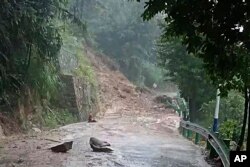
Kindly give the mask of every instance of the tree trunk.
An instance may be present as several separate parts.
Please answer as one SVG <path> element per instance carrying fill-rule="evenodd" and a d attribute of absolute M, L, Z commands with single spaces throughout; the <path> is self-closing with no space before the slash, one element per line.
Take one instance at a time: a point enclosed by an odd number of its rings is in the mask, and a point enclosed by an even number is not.
<path fill-rule="evenodd" d="M 197 117 L 196 112 L 196 103 L 194 99 L 189 99 L 189 118 L 190 122 L 194 122 L 195 120 L 196 115 Z"/>
<path fill-rule="evenodd" d="M 248 94 L 249 92 L 248 97 L 248 126 L 247 141 L 247 145 L 246 150 L 249 151 L 250 149 L 250 89 L 247 90 L 249 91 Z"/>
<path fill-rule="evenodd" d="M 235 150 L 239 151 L 241 150 L 244 140 L 246 126 L 247 120 L 247 118 L 249 114 L 248 113 L 249 102 L 248 89 L 246 88 L 244 92 L 245 102 L 244 110 L 243 123 L 241 131 L 240 138 L 238 142 L 237 149 Z M 248 128 L 249 126 L 249 120 L 248 122 Z M 249 127 L 248 130 L 249 132 Z"/>

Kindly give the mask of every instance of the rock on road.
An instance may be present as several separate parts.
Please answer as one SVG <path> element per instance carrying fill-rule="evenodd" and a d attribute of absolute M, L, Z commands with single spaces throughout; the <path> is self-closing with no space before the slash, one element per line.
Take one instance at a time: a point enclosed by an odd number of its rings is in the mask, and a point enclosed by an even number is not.
<path fill-rule="evenodd" d="M 102 111 L 106 114 L 96 123 L 88 123 L 84 122 L 65 126 L 57 129 L 29 136 L 23 136 L 9 137 L 0 142 L 0 167 L 205 167 L 209 166 L 205 161 L 200 149 L 191 142 L 179 135 L 177 131 L 179 120 L 178 116 L 160 104 L 156 104 L 153 99 L 153 95 L 135 91 L 136 87 L 123 75 L 118 71 L 112 71 L 103 63 L 101 58 L 97 56 L 90 50 L 87 55 L 95 68 L 100 89 L 100 100 Z M 100 153 L 92 152 L 89 143 L 90 137 L 95 137 L 110 143 L 114 152 L 112 153 Z M 74 141 L 72 150 L 67 153 L 54 153 L 48 149 L 51 145 L 56 144 L 55 140 L 65 141 L 70 140 Z"/>
<path fill-rule="evenodd" d="M 201 154 L 201 150 L 191 142 L 183 138 L 178 133 L 176 127 L 173 126 L 165 122 L 161 122 L 161 118 L 167 117 L 158 113 L 152 113 L 149 115 L 134 116 L 115 114 L 117 113 L 107 113 L 107 117 L 96 124 L 90 124 L 82 123 L 65 126 L 59 130 L 64 131 L 66 139 L 75 139 L 73 150 L 69 153 L 70 155 L 64 163 L 64 166 L 71 167 L 80 167 L 84 166 L 91 167 L 204 167 L 209 166 L 205 161 Z M 114 151 L 113 153 L 95 153 L 90 150 L 88 141 L 90 136 L 94 136 L 107 141 L 111 144 Z M 174 119 L 175 115 L 170 115 L 166 118 Z"/>
<path fill-rule="evenodd" d="M 5 155 L 9 160 L 4 159 L 0 160 L 0 166 L 7 166 L 11 162 L 15 162 L 15 166 L 22 167 L 56 167 L 60 166 L 65 167 L 204 167 L 209 166 L 205 161 L 200 149 L 191 142 L 179 135 L 177 131 L 178 117 L 173 114 L 167 114 L 156 112 L 133 115 L 128 114 L 124 115 L 117 113 L 107 112 L 105 117 L 96 123 L 86 123 L 86 122 L 68 125 L 52 131 L 50 133 L 55 133 L 55 136 L 60 136 L 63 141 L 74 140 L 73 149 L 64 154 L 53 153 L 47 149 L 35 149 L 38 144 L 48 148 L 50 143 L 40 142 L 44 140 L 38 140 L 27 138 L 25 141 L 26 145 L 21 141 L 16 140 L 9 143 L 7 151 L 10 155 Z M 89 145 L 89 138 L 93 136 L 108 141 L 114 150 L 114 153 L 97 153 L 92 151 Z M 22 159 L 22 163 L 18 163 L 18 159 Z"/>

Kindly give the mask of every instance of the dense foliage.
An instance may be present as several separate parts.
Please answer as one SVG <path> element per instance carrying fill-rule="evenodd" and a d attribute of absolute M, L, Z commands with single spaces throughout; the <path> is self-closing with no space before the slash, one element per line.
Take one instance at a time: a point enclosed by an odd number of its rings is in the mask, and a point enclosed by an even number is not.
<path fill-rule="evenodd" d="M 221 0 L 217 1 L 203 1 L 195 0 L 191 2 L 187 0 L 179 1 L 172 1 L 168 0 L 158 1 L 154 0 L 146 4 L 146 9 L 143 15 L 145 19 L 150 19 L 159 12 L 163 12 L 165 17 L 164 18 L 167 23 L 165 27 L 165 36 L 183 36 L 182 41 L 187 47 L 188 52 L 193 53 L 202 58 L 204 64 L 212 79 L 216 83 L 221 85 L 222 90 L 229 90 L 233 87 L 243 91 L 245 86 L 249 86 L 250 83 L 249 78 L 250 63 L 248 53 L 250 49 L 249 36 L 250 25 L 249 22 L 250 17 L 249 14 L 250 4 L 246 1 L 225 1 Z"/>
<path fill-rule="evenodd" d="M 66 29 L 72 25 L 72 31 L 76 31 L 82 33 L 78 36 L 84 36 L 85 32 L 85 25 L 67 9 L 67 0 L 15 0 L 5 0 L 0 2 L 0 112 L 4 112 L 8 116 L 16 115 L 25 130 L 30 125 L 27 119 L 27 114 L 32 114 L 29 119 L 38 117 L 33 123 L 50 125 L 50 121 L 56 124 L 61 124 L 75 121 L 75 117 L 70 111 L 62 109 L 58 106 L 59 101 L 58 94 L 61 87 L 59 61 L 62 48 L 67 46 L 65 35 L 70 39 L 74 39 L 73 34 L 66 33 Z M 81 72 L 85 72 L 85 67 L 81 67 Z M 74 58 L 82 61 L 82 57 Z M 22 112 L 14 112 L 18 110 L 22 110 Z M 88 77 L 90 75 L 83 73 Z M 82 66 L 83 62 L 78 65 Z"/>
<path fill-rule="evenodd" d="M 48 74 L 48 72 L 54 73 L 56 62 L 56 56 L 62 43 L 58 28 L 55 27 L 52 21 L 57 18 L 60 12 L 59 7 L 64 4 L 63 0 L 46 0 L 42 1 L 36 0 L 21 0 L 19 1 L 12 0 L 8 1 L 2 1 L 0 4 L 0 57 L 0 92 L 1 100 L 7 96 L 8 92 L 17 93 L 23 85 L 30 84 L 35 87 L 39 85 L 39 89 L 48 86 L 46 85 L 40 85 L 46 82 L 45 78 Z M 39 69 L 39 74 L 33 71 L 35 65 L 35 69 Z M 57 78 L 51 78 L 52 81 Z"/>
<path fill-rule="evenodd" d="M 154 50 L 155 41 L 160 34 L 160 30 L 157 24 L 157 18 L 149 22 L 144 22 L 140 16 L 143 11 L 143 5 L 133 2 L 129 2 L 126 0 L 85 0 L 75 0 L 71 2 L 71 12 L 74 13 L 85 21 L 88 25 L 88 29 L 92 35 L 89 40 L 91 41 L 95 41 L 98 48 L 103 51 L 107 55 L 114 59 L 119 65 L 122 72 L 131 80 L 140 85 L 146 84 L 144 85 L 151 87 L 155 81 L 159 85 L 162 81 L 162 71 L 155 65 L 156 61 L 156 54 Z"/>
<path fill-rule="evenodd" d="M 240 147 L 243 141 L 247 115 L 250 119 L 250 113 L 247 114 L 248 108 L 250 108 L 248 91 L 250 86 L 250 60 L 249 62 L 250 43 L 249 39 L 250 35 L 250 17 L 249 13 L 250 9 L 250 2 L 245 0 L 239 1 L 209 0 L 202 1 L 196 0 L 189 1 L 189 0 L 176 1 L 166 0 L 159 1 L 155 0 L 146 1 L 145 11 L 143 15 L 144 19 L 150 19 L 157 14 L 160 13 L 164 14 L 164 19 L 167 23 L 165 27 L 164 35 L 167 37 L 172 36 L 176 36 L 181 37 L 183 43 L 186 47 L 188 52 L 192 53 L 201 58 L 204 62 L 204 66 L 215 85 L 220 87 L 222 94 L 226 94 L 230 89 L 237 89 L 242 92 L 245 92 L 245 109 L 241 139 L 239 145 Z M 250 150 L 250 121 L 248 121 L 248 139 L 247 150 Z"/>
<path fill-rule="evenodd" d="M 190 121 L 197 122 L 203 114 L 199 111 L 203 103 L 208 102 L 216 97 L 216 90 L 209 81 L 204 69 L 202 68 L 203 64 L 201 60 L 193 55 L 187 54 L 185 47 L 182 46 L 179 39 L 172 39 L 170 40 L 166 38 L 162 37 L 160 41 L 158 50 L 159 54 L 159 61 L 160 59 L 159 65 L 165 69 L 168 69 L 168 72 L 165 74 L 166 78 L 177 84 L 180 90 L 181 94 L 189 104 L 190 117 Z"/>
<path fill-rule="evenodd" d="M 239 141 L 240 135 L 240 130 L 242 125 L 242 121 L 244 106 L 244 98 L 241 93 L 240 93 L 236 91 L 230 91 L 228 95 L 228 97 L 221 98 L 220 104 L 219 123 L 220 124 L 219 129 L 220 135 L 224 138 L 232 139 L 233 140 L 237 142 Z M 208 128 L 210 126 L 211 128 L 211 123 L 213 120 L 214 111 L 216 103 L 216 99 L 202 105 L 202 117 L 200 120 L 200 122 L 203 126 Z"/>

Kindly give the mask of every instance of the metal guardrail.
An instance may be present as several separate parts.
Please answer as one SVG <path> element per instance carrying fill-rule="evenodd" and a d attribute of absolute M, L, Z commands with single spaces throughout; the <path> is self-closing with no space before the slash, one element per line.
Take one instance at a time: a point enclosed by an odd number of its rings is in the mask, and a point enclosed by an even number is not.
<path fill-rule="evenodd" d="M 215 133 L 211 132 L 208 130 L 196 124 L 192 123 L 188 121 L 181 121 L 180 123 L 180 127 L 190 130 L 199 134 L 205 138 L 215 150 L 221 159 L 222 163 L 223 163 L 224 167 L 228 167 L 230 166 L 229 155 L 229 147 L 228 149 L 224 142 L 219 139 L 218 138 Z"/>

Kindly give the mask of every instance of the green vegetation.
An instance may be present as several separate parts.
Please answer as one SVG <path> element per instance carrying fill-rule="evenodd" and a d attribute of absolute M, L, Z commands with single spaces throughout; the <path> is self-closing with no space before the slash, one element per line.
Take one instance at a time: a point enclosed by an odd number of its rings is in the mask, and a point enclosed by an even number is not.
<path fill-rule="evenodd" d="M 59 57 L 61 69 L 63 74 L 70 74 L 76 77 L 84 79 L 82 87 L 84 93 L 83 96 L 83 102 L 82 102 L 84 105 L 81 111 L 81 113 L 79 113 L 81 118 L 87 118 L 89 113 L 91 112 L 93 113 L 97 112 L 98 108 L 99 99 L 98 98 L 98 85 L 96 81 L 96 77 L 92 67 L 87 57 L 87 51 L 84 45 L 86 45 L 85 40 L 85 35 L 82 36 L 78 34 L 82 34 L 84 33 L 82 32 L 78 32 L 78 29 L 71 28 L 71 26 L 66 26 L 63 32 L 62 31 L 63 40 L 63 44 L 60 56 Z M 76 36 L 77 33 L 78 35 Z"/>
<path fill-rule="evenodd" d="M 130 80 L 140 86 L 145 86 L 152 87 L 153 83 L 156 83 L 159 87 L 164 87 L 163 76 L 162 70 L 156 66 L 156 53 L 154 50 L 154 44 L 161 32 L 157 24 L 157 18 L 149 22 L 144 22 L 140 16 L 143 11 L 143 6 L 140 4 L 123 0 L 118 1 L 116 0 L 73 0 L 70 6 L 71 12 L 76 15 L 87 23 L 89 31 L 92 35 L 87 38 L 87 43 L 92 43 L 92 45 L 96 45 L 98 49 L 108 56 L 109 56 L 119 64 L 119 68 L 128 78 Z"/>
<path fill-rule="evenodd" d="M 219 129 L 220 135 L 221 135 L 226 138 L 229 138 L 237 142 L 239 141 L 240 134 L 240 130 L 242 126 L 242 120 L 244 108 L 244 97 L 239 92 L 235 91 L 230 91 L 227 97 L 222 98 L 220 104 L 220 113 L 219 118 L 220 124 Z M 213 121 L 214 110 L 215 108 L 216 102 L 217 101 L 213 100 L 208 103 L 203 104 L 202 109 L 202 116 L 200 124 L 201 124 L 205 127 L 207 127 L 211 126 L 211 122 Z"/>
<path fill-rule="evenodd" d="M 151 0 L 149 4 L 146 2 L 145 10 L 143 16 L 147 21 L 157 14 L 160 13 L 164 14 L 164 19 L 166 23 L 164 27 L 164 35 L 166 38 L 171 37 L 176 37 L 181 38 L 181 42 L 186 48 L 187 52 L 201 58 L 204 63 L 204 67 L 216 87 L 220 87 L 221 92 L 222 95 L 226 95 L 229 90 L 236 89 L 243 93 L 244 93 L 245 103 L 243 124 L 238 149 L 242 146 L 247 120 L 247 115 L 250 119 L 250 113 L 246 111 L 250 108 L 249 102 L 250 74 L 250 63 L 249 59 L 250 45 L 248 40 L 250 36 L 249 29 L 249 9 L 250 3 L 247 1 L 205 1 L 195 0 L 191 2 L 187 0 L 181 1 L 176 1 L 162 0 L 164 1 Z M 247 150 L 250 150 L 250 120 L 248 122 Z"/>
<path fill-rule="evenodd" d="M 57 125 L 64 125 L 77 122 L 78 121 L 76 117 L 70 111 L 66 110 L 58 110 L 60 111 L 54 110 L 49 110 L 51 111 L 46 111 L 42 113 L 43 121 L 44 125 L 43 126 L 50 128 L 55 128 L 59 126 Z"/>
<path fill-rule="evenodd" d="M 83 77 L 87 80 L 86 81 L 93 85 L 96 85 L 95 81 L 96 82 L 94 73 L 90 63 L 85 54 L 85 50 L 87 49 L 84 48 L 85 38 L 80 36 L 75 36 L 75 32 L 71 29 L 70 29 L 69 25 L 64 28 L 64 31 L 61 32 L 62 36 L 63 46 L 62 45 L 61 55 L 59 56 L 62 73 L 67 74 L 72 74 L 79 77 Z"/>
<path fill-rule="evenodd" d="M 189 0 L 176 1 L 164 0 L 160 1 L 154 0 L 142 0 L 145 4 L 122 0 L 19 0 L 3 0 L 0 4 L 0 112 L 13 116 L 16 109 L 19 113 L 23 128 L 29 128 L 29 114 L 33 114 L 32 121 L 42 126 L 53 127 L 77 121 L 73 112 L 59 107 L 60 93 L 64 85 L 60 79 L 61 74 L 67 74 L 75 76 L 84 80 L 84 89 L 78 92 L 84 93 L 84 111 L 85 117 L 92 109 L 94 104 L 98 102 L 97 93 L 98 89 L 94 72 L 87 58 L 87 47 L 94 47 L 101 52 L 109 56 L 118 64 L 120 70 L 132 81 L 140 87 L 152 87 L 155 82 L 161 90 L 166 88 L 166 80 L 177 84 L 181 95 L 179 106 L 175 106 L 179 111 L 182 106 L 189 111 L 190 120 L 206 127 L 211 126 L 215 105 L 216 88 L 221 90 L 220 121 L 220 133 L 223 138 L 230 138 L 238 142 L 238 151 L 243 144 L 245 138 L 247 138 L 247 150 L 250 150 L 250 121 L 247 128 L 247 119 L 250 120 L 250 26 L 250 17 L 249 13 L 250 3 L 246 1 L 224 1 L 220 0 L 214 1 Z M 188 110 L 185 104 L 181 98 L 184 98 L 188 105 Z M 247 129 L 248 137 L 244 136 Z M 144 23 L 143 19 L 149 21 Z M 89 31 L 86 31 L 86 24 Z"/>
<path fill-rule="evenodd" d="M 65 2 L 61 0 L 47 0 L 43 1 L 33 0 L 23 0 L 17 1 L 12 0 L 8 1 L 4 1 L 0 3 L 0 18 L 1 22 L 0 29 L 0 90 L 1 112 L 12 111 L 7 114 L 12 115 L 17 106 L 28 112 L 31 112 L 30 106 L 33 102 L 35 103 L 41 99 L 51 100 L 56 96 L 59 83 L 58 76 L 58 69 L 57 56 L 62 44 L 60 33 L 60 28 L 56 27 L 53 20 L 57 19 L 66 18 L 66 15 L 62 16 L 62 12 L 61 8 L 64 6 Z M 20 118 L 24 118 L 23 117 L 20 113 Z M 26 122 L 24 119 L 20 121 Z"/>
<path fill-rule="evenodd" d="M 1 22 L 0 29 L 0 111 L 8 115 L 14 115 L 15 110 L 20 110 L 20 121 L 24 129 L 28 129 L 31 126 L 28 120 L 27 115 L 34 117 L 34 122 L 38 124 L 42 124 L 49 127 L 53 127 L 60 123 L 60 125 L 76 121 L 76 116 L 72 115 L 72 112 L 59 107 L 60 94 L 59 90 L 63 88 L 63 84 L 60 79 L 60 76 L 62 68 L 60 62 L 65 50 L 71 53 L 69 58 L 74 62 L 70 68 L 74 70 L 74 74 L 80 77 L 84 77 L 89 84 L 96 85 L 93 72 L 89 63 L 83 55 L 83 45 L 85 40 L 86 32 L 85 25 L 74 15 L 67 9 L 68 0 L 46 0 L 42 1 L 36 0 L 19 0 L 21 1 L 8 0 L 0 3 L 0 18 Z M 63 63 L 68 63 L 68 60 Z"/>
<path fill-rule="evenodd" d="M 203 63 L 201 59 L 198 58 L 193 55 L 189 55 L 186 51 L 185 47 L 181 45 L 180 39 L 168 39 L 163 36 L 159 42 L 158 45 L 159 65 L 163 68 L 168 70 L 165 74 L 165 78 L 177 84 L 180 90 L 181 95 L 188 103 L 190 121 L 194 122 L 198 122 L 203 114 L 200 111 L 202 104 L 211 101 L 215 96 L 215 89 L 209 81 L 204 69 L 202 67 Z"/>
<path fill-rule="evenodd" d="M 91 83 L 92 85 L 96 85 L 96 82 L 93 70 L 90 63 L 87 58 L 83 55 L 83 51 L 78 51 L 76 54 L 77 59 L 78 61 L 78 65 L 79 63 L 77 70 L 76 68 L 74 72 L 73 73 L 77 76 L 84 77 L 86 80 L 87 81 Z"/>
<path fill-rule="evenodd" d="M 59 13 L 60 13 L 59 6 L 64 4 L 60 0 L 56 1 L 46 0 L 42 3 L 38 1 L 21 0 L 23 1 L 5 1 L 0 4 L 1 15 L 0 16 L 1 23 L 0 30 L 0 53 L 1 59 L 0 63 L 1 67 L 0 82 L 0 91 L 1 101 L 9 100 L 8 94 L 12 93 L 20 94 L 23 86 L 31 83 L 34 87 L 37 86 L 37 82 L 31 79 L 29 71 L 33 61 L 39 65 L 41 69 L 48 67 L 48 64 L 53 63 L 60 48 L 61 44 L 61 40 L 58 28 L 55 27 L 51 21 L 52 20 L 58 17 Z M 39 80 L 41 76 L 36 78 Z M 44 83 L 38 83 L 41 85 Z"/>

